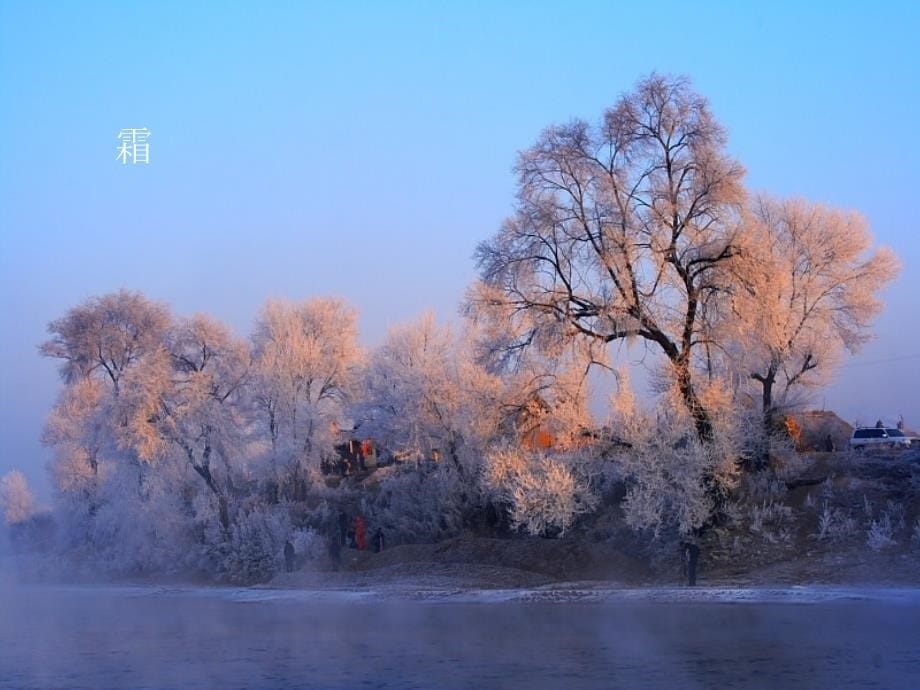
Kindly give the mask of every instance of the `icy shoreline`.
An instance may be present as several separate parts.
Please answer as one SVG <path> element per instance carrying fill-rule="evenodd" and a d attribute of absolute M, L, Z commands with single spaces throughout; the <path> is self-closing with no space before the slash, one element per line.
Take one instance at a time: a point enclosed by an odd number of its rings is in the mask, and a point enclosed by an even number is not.
<path fill-rule="evenodd" d="M 109 594 L 127 597 L 202 598 L 241 603 L 291 604 L 321 602 L 328 603 L 354 603 L 407 602 L 459 604 L 589 604 L 607 605 L 630 604 L 818 604 L 838 601 L 887 603 L 920 606 L 920 587 L 839 586 L 808 585 L 781 587 L 656 587 L 624 588 L 595 583 L 563 583 L 535 588 L 489 589 L 451 587 L 439 588 L 419 587 L 406 583 L 372 588 L 332 588 L 298 589 L 267 586 L 239 587 L 164 585 L 23 585 L 23 589 L 93 594 L 103 591 Z"/>

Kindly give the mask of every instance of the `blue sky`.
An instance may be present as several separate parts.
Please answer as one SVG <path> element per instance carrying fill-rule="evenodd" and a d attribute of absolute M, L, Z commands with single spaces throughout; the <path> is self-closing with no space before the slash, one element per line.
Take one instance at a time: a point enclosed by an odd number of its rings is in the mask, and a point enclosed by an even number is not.
<path fill-rule="evenodd" d="M 514 158 L 546 125 L 578 116 L 591 119 L 651 70 L 689 75 L 730 132 L 729 150 L 745 164 L 751 188 L 858 209 L 868 216 L 878 241 L 894 247 L 906 269 L 887 294 L 888 308 L 877 324 L 878 339 L 842 368 L 837 382 L 815 398 L 851 420 L 903 416 L 920 428 L 920 340 L 917 217 L 920 103 L 920 2 L 700 3 L 344 3 L 45 3 L 0 1 L 0 362 L 0 472 L 20 466 L 43 494 L 48 491 L 38 434 L 58 387 L 54 363 L 36 356 L 48 322 L 88 296 L 127 287 L 167 302 L 180 314 L 209 311 L 247 334 L 259 305 L 269 296 L 300 298 L 328 293 L 344 296 L 360 308 L 364 342 L 377 343 L 388 326 L 429 308 L 451 318 L 475 270 L 470 258 L 477 242 L 493 233 L 512 205 Z M 115 159 L 119 129 L 149 127 L 151 165 L 122 167 Z"/>

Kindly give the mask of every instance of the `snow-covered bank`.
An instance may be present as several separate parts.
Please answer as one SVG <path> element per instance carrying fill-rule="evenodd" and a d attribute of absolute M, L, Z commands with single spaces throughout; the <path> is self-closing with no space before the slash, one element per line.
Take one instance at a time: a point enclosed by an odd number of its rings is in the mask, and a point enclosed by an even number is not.
<path fill-rule="evenodd" d="M 410 600 L 434 603 L 554 603 L 565 604 L 578 603 L 608 605 L 636 603 L 687 604 L 721 603 L 744 604 L 817 604 L 834 601 L 866 601 L 904 604 L 920 607 L 920 588 L 803 586 L 770 588 L 731 588 L 713 587 L 699 588 L 667 587 L 621 588 L 595 583 L 564 583 L 535 588 L 504 589 L 424 588 L 407 583 L 371 589 L 288 590 L 263 587 L 246 590 L 213 591 L 209 594 L 240 601 L 306 601 L 319 599 L 361 601 Z"/>
<path fill-rule="evenodd" d="M 227 587 L 141 585 L 45 585 L 23 586 L 21 590 L 35 594 L 44 592 L 82 596 L 106 595 L 117 598 L 208 599 L 240 603 L 271 603 L 284 604 L 317 602 L 358 603 L 399 602 L 412 601 L 429 603 L 484 604 L 591 604 L 606 605 L 629 604 L 817 604 L 839 601 L 876 602 L 920 607 L 920 588 L 864 586 L 741 587 L 662 587 L 624 588 L 596 582 L 564 583 L 532 588 L 487 589 L 475 588 L 435 588 L 408 581 L 402 584 L 373 587 L 337 587 L 297 589 L 262 586 L 243 588 Z"/>

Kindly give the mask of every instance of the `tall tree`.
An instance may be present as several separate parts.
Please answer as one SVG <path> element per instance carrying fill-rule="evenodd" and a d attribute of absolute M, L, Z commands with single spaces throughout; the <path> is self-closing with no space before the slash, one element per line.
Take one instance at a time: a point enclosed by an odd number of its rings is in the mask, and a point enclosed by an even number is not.
<path fill-rule="evenodd" d="M 43 355 L 64 360 L 61 370 L 62 378 L 69 383 L 89 376 L 100 375 L 110 382 L 116 397 L 119 393 L 122 380 L 128 370 L 139 362 L 143 356 L 156 350 L 162 346 L 164 335 L 170 324 L 170 316 L 166 307 L 150 300 L 140 293 L 121 290 L 115 293 L 90 298 L 70 311 L 62 318 L 51 322 L 47 328 L 52 338 L 39 346 Z"/>
<path fill-rule="evenodd" d="M 746 245 L 734 305 L 738 317 L 728 323 L 736 330 L 737 344 L 735 349 L 742 373 L 758 388 L 768 439 L 777 407 L 785 402 L 793 390 L 813 388 L 826 382 L 844 350 L 855 353 L 871 338 L 870 325 L 882 306 L 879 295 L 900 269 L 895 255 L 887 247 L 872 251 L 872 238 L 865 218 L 856 213 L 846 212 L 798 199 L 782 200 L 761 196 L 752 201 L 746 236 Z"/>
<path fill-rule="evenodd" d="M 151 360 L 145 385 L 138 387 L 147 395 L 138 398 L 137 430 L 138 447 L 154 455 L 164 443 L 177 448 L 215 496 L 220 499 L 222 522 L 226 523 L 225 505 L 227 490 L 233 486 L 232 460 L 239 459 L 241 448 L 245 440 L 244 387 L 249 371 L 249 353 L 245 342 L 236 338 L 226 326 L 207 316 L 197 315 L 178 322 L 169 332 L 166 345 L 167 357 L 157 361 Z M 219 482 L 215 461 L 220 463 L 223 480 Z"/>
<path fill-rule="evenodd" d="M 42 443 L 53 450 L 53 459 L 49 467 L 55 488 L 60 496 L 67 496 L 85 505 L 90 514 L 95 513 L 98 497 L 100 467 L 113 444 L 110 426 L 112 413 L 111 392 L 100 378 L 85 378 L 66 386 L 61 392 L 46 421 L 41 437 Z"/>
<path fill-rule="evenodd" d="M 355 310 L 339 299 L 317 298 L 300 303 L 271 300 L 263 307 L 252 336 L 255 366 L 254 379 L 256 403 L 263 413 L 275 448 L 282 444 L 291 452 L 304 457 L 312 455 L 318 434 L 324 433 L 330 423 L 337 420 L 352 390 L 361 353 L 357 343 L 357 318 Z"/>
<path fill-rule="evenodd" d="M 391 328 L 385 342 L 372 353 L 365 375 L 363 402 L 357 406 L 358 421 L 368 433 L 393 449 L 414 451 L 419 455 L 427 455 L 435 448 L 444 453 L 461 473 L 465 472 L 461 452 L 464 448 L 480 450 L 485 439 L 497 429 L 500 381 L 476 365 L 468 342 L 454 335 L 448 327 L 438 326 L 432 313 L 426 313 L 416 321 Z"/>
<path fill-rule="evenodd" d="M 55 450 L 55 460 L 52 468 L 58 488 L 64 493 L 85 498 L 91 515 L 96 511 L 100 469 L 104 454 L 111 460 L 117 455 L 119 442 L 126 441 L 130 431 L 131 404 L 122 395 L 127 383 L 147 359 L 160 357 L 171 320 L 170 313 L 164 305 L 152 301 L 139 292 L 121 291 L 89 298 L 48 325 L 51 338 L 38 347 L 42 355 L 64 360 L 59 373 L 67 385 L 46 424 L 43 441 Z"/>
<path fill-rule="evenodd" d="M 609 109 L 596 126 L 580 120 L 545 130 L 534 147 L 521 153 L 516 168 L 518 184 L 516 210 L 493 238 L 478 247 L 477 258 L 483 284 L 471 295 L 471 311 L 501 318 L 515 336 L 504 345 L 509 351 L 534 346 L 550 349 L 567 340 L 587 338 L 603 345 L 619 339 L 639 337 L 663 353 L 701 440 L 712 438 L 712 422 L 694 387 L 695 357 L 708 342 L 734 259 L 743 193 L 741 166 L 724 152 L 725 132 L 712 116 L 707 101 L 693 91 L 686 79 L 651 75 Z"/>

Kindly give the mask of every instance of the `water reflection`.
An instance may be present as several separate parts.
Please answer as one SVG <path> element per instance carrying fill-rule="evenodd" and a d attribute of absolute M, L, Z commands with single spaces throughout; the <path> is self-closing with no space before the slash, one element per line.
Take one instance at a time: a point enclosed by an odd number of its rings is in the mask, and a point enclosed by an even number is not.
<path fill-rule="evenodd" d="M 509 603 L 485 604 L 358 600 L 305 600 L 237 601 L 205 592 L 172 594 L 157 589 L 37 588 L 6 589 L 0 596 L 0 688 L 194 688 L 349 687 L 412 688 L 518 687 L 537 688 L 653 687 L 708 688 L 920 687 L 920 605 L 864 601 L 834 601 L 805 605 L 636 602 L 602 603 Z"/>

